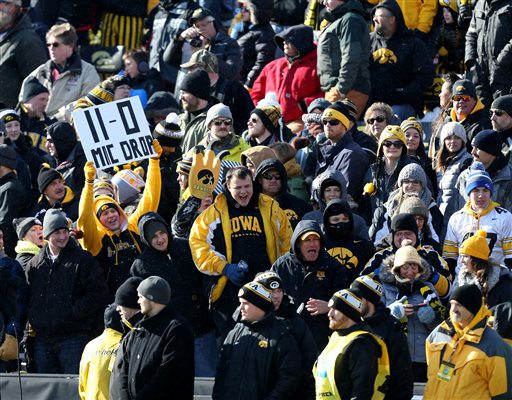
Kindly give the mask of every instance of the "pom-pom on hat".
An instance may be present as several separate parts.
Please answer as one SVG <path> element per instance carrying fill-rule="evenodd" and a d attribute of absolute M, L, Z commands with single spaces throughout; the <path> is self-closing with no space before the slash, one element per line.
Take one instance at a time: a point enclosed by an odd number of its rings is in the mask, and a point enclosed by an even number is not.
<path fill-rule="evenodd" d="M 477 230 L 474 235 L 466 239 L 462 244 L 458 252 L 463 255 L 468 255 L 480 259 L 484 260 L 488 260 L 490 256 L 490 249 L 486 237 L 486 231 L 482 230 Z"/>

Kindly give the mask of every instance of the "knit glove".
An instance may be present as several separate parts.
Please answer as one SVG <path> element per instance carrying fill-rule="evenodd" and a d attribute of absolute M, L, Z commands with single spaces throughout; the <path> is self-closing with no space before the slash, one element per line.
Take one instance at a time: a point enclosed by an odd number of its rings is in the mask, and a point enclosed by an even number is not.
<path fill-rule="evenodd" d="M 94 165 L 93 161 L 87 161 L 84 166 L 84 172 L 86 180 L 89 183 L 93 183 L 96 175 L 96 169 Z"/>
<path fill-rule="evenodd" d="M 248 267 L 247 264 L 243 263 L 242 264 L 238 263 L 240 264 L 228 264 L 224 267 L 223 274 L 227 276 L 229 280 L 230 280 L 236 285 L 240 286 L 244 277 L 244 274 L 248 271 Z"/>
<path fill-rule="evenodd" d="M 420 307 L 417 312 L 418 319 L 419 319 L 421 323 L 428 325 L 432 324 L 435 320 L 436 316 L 435 312 L 432 307 L 428 306 L 423 306 L 425 307 Z"/>
<path fill-rule="evenodd" d="M 405 317 L 405 311 L 404 304 L 406 300 L 407 302 L 407 297 L 403 296 L 401 299 L 396 301 L 388 306 L 391 315 L 398 320 L 400 320 Z"/>
<path fill-rule="evenodd" d="M 6 333 L 5 339 L 0 348 L 0 360 L 4 361 L 8 361 L 17 359 L 18 353 L 18 343 L 15 337 Z"/>
<path fill-rule="evenodd" d="M 158 140 L 157 139 L 153 139 L 152 143 L 154 151 L 155 151 L 156 155 L 155 157 L 150 157 L 153 159 L 159 159 L 163 151 L 163 150 Z"/>

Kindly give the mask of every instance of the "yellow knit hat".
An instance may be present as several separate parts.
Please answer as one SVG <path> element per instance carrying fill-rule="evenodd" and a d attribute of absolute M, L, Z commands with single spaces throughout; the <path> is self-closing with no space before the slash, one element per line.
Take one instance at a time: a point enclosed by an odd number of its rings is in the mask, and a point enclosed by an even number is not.
<path fill-rule="evenodd" d="M 490 255 L 490 249 L 486 239 L 486 231 L 482 230 L 477 230 L 474 235 L 465 240 L 462 244 L 460 248 L 460 254 L 467 255 L 480 259 L 484 260 L 488 260 Z"/>

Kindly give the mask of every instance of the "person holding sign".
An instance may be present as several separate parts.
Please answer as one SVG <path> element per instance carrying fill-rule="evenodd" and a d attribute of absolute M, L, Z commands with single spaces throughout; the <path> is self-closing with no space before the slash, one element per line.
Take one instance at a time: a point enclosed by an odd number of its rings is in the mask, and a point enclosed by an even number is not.
<path fill-rule="evenodd" d="M 197 268 L 208 276 L 207 283 L 210 288 L 210 301 L 213 307 L 213 316 L 219 336 L 224 337 L 233 325 L 232 315 L 237 305 L 237 293 L 241 285 L 250 281 L 258 273 L 269 269 L 270 265 L 280 256 L 289 251 L 292 232 L 291 227 L 286 215 L 275 201 L 267 196 L 260 194 L 254 184 L 251 172 L 246 167 L 238 166 L 227 171 L 225 189 L 217 196 L 213 204 L 197 217 L 192 227 L 189 241 L 193 259 Z M 207 184 L 212 191 L 215 186 L 214 179 L 210 178 L 211 172 L 202 168 L 198 173 L 189 175 L 191 193 Z"/>
<path fill-rule="evenodd" d="M 147 179 L 142 197 L 134 213 L 128 218 L 118 203 L 110 197 L 105 195 L 94 197 L 93 189 L 96 170 L 92 161 L 86 163 L 84 169 L 86 180 L 80 201 L 79 208 L 78 229 L 83 231 L 84 236 L 80 241 L 82 247 L 96 257 L 105 272 L 110 295 L 112 301 L 118 287 L 130 276 L 130 268 L 134 260 L 141 252 L 141 246 L 137 224 L 140 216 L 148 212 L 157 210 L 160 201 L 161 179 L 159 160 L 162 150 L 159 141 L 155 139 L 152 144 L 157 157 L 149 160 Z"/>
<path fill-rule="evenodd" d="M 426 351 L 428 362 L 428 379 L 423 397 L 425 400 L 434 399 L 510 399 L 512 395 L 512 381 L 509 374 L 512 369 L 512 351 L 510 345 L 503 340 L 487 323 L 491 314 L 484 303 L 480 289 L 475 284 L 461 286 L 452 293 L 450 303 L 450 317 L 435 328 L 426 340 Z"/>

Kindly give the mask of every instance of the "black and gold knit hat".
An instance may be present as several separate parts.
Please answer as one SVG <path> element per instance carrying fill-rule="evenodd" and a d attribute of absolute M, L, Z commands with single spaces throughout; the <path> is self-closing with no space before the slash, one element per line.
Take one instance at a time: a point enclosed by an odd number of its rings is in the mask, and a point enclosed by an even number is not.
<path fill-rule="evenodd" d="M 273 134 L 278 134 L 280 126 L 279 121 L 282 115 L 280 106 L 268 105 L 270 106 L 266 106 L 258 107 L 252 110 L 251 114 L 256 114 L 261 119 L 263 124 L 267 130 Z"/>

